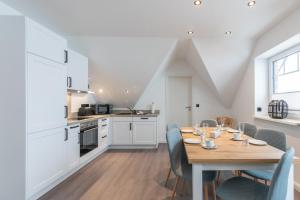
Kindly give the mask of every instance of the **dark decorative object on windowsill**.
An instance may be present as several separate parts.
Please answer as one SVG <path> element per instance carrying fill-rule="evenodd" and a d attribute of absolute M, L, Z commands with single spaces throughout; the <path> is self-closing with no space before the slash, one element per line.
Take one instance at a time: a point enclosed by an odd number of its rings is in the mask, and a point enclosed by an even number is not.
<path fill-rule="evenodd" d="M 278 119 L 282 119 L 287 118 L 288 114 L 288 105 L 286 101 L 282 100 L 272 100 L 269 104 L 268 109 L 268 113 L 271 118 Z"/>

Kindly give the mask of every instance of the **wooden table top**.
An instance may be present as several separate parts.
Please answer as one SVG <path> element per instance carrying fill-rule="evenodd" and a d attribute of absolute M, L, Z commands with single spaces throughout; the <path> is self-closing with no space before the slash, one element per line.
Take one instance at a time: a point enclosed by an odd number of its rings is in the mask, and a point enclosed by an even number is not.
<path fill-rule="evenodd" d="M 252 144 L 247 145 L 242 141 L 235 141 L 231 140 L 234 134 L 225 131 L 216 139 L 214 139 L 216 145 L 218 146 L 217 149 L 209 150 L 203 148 L 198 144 L 190 144 L 184 143 L 189 163 L 191 164 L 196 163 L 248 163 L 259 164 L 274 163 L 278 163 L 280 159 L 284 152 L 269 145 L 262 146 L 250 145 Z M 195 135 L 191 133 L 182 133 L 183 139 L 190 138 L 200 138 L 200 136 Z M 243 135 L 243 138 L 250 138 L 249 136 Z M 209 128 L 210 133 L 214 128 Z"/>

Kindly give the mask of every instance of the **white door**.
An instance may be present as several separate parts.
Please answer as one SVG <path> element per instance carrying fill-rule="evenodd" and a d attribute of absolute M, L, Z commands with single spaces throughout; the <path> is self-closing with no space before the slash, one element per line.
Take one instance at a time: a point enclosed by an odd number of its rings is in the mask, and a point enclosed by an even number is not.
<path fill-rule="evenodd" d="M 67 161 L 66 160 L 66 149 L 65 132 L 65 128 L 64 127 L 56 129 L 41 132 L 34 134 L 28 135 L 28 184 L 29 196 L 30 196 L 41 190 L 48 186 L 60 177 L 65 173 Z"/>
<path fill-rule="evenodd" d="M 79 54 L 76 52 L 69 50 L 69 58 L 67 66 L 68 66 L 68 79 L 69 77 L 68 84 L 68 89 L 83 91 L 88 91 L 88 58 Z"/>
<path fill-rule="evenodd" d="M 27 94 L 28 122 L 28 132 L 31 133 L 40 131 L 50 129 L 61 127 L 66 125 L 66 108 L 65 110 L 66 100 L 67 85 L 66 76 L 66 66 L 28 53 L 27 56 L 28 60 L 27 81 L 28 90 Z"/>
<path fill-rule="evenodd" d="M 133 122 L 133 134 L 132 132 L 133 138 L 133 144 L 142 145 L 152 145 L 156 144 L 156 122 Z"/>
<path fill-rule="evenodd" d="M 180 126 L 191 126 L 192 116 L 192 96 L 191 81 L 191 77 L 174 77 L 170 76 L 169 78 L 168 76 L 167 91 L 167 112 L 168 116 L 167 121 L 169 123 L 175 123 L 179 125 Z"/>
<path fill-rule="evenodd" d="M 131 132 L 132 127 L 132 123 L 131 121 L 121 122 L 115 122 L 114 120 L 113 125 L 113 134 L 112 143 L 115 145 L 128 145 L 132 144 L 132 130 Z"/>

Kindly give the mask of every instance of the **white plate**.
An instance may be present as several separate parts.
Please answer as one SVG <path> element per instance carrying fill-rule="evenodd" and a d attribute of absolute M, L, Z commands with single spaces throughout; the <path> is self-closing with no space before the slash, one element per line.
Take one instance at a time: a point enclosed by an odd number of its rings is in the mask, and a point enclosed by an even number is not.
<path fill-rule="evenodd" d="M 217 149 L 218 146 L 215 144 L 214 146 L 210 147 L 206 146 L 206 144 L 202 144 L 202 146 L 201 144 L 202 148 L 210 150 L 215 149 Z"/>
<path fill-rule="evenodd" d="M 194 128 L 181 128 L 181 132 L 186 133 L 193 133 L 194 132 Z"/>
<path fill-rule="evenodd" d="M 192 138 L 188 138 L 184 139 L 184 142 L 190 144 L 199 144 L 202 142 L 198 139 Z"/>
<path fill-rule="evenodd" d="M 232 128 L 228 129 L 227 128 L 227 132 L 232 133 L 239 133 L 241 131 L 234 129 L 230 129 Z"/>
<path fill-rule="evenodd" d="M 250 144 L 262 146 L 267 145 L 267 142 L 261 140 L 251 139 L 249 141 Z"/>
<path fill-rule="evenodd" d="M 241 138 L 239 139 L 231 138 L 231 140 L 236 141 L 244 141 L 246 139 Z"/>

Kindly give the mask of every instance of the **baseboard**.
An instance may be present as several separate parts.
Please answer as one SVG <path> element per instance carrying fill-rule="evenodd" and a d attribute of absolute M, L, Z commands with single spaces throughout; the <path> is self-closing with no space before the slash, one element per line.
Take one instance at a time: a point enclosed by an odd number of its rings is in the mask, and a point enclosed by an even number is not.
<path fill-rule="evenodd" d="M 300 192 L 300 184 L 298 182 L 294 181 L 294 189 L 299 192 Z"/>
<path fill-rule="evenodd" d="M 108 148 L 111 149 L 122 149 L 120 150 L 125 149 L 157 149 L 157 145 L 112 145 Z"/>

